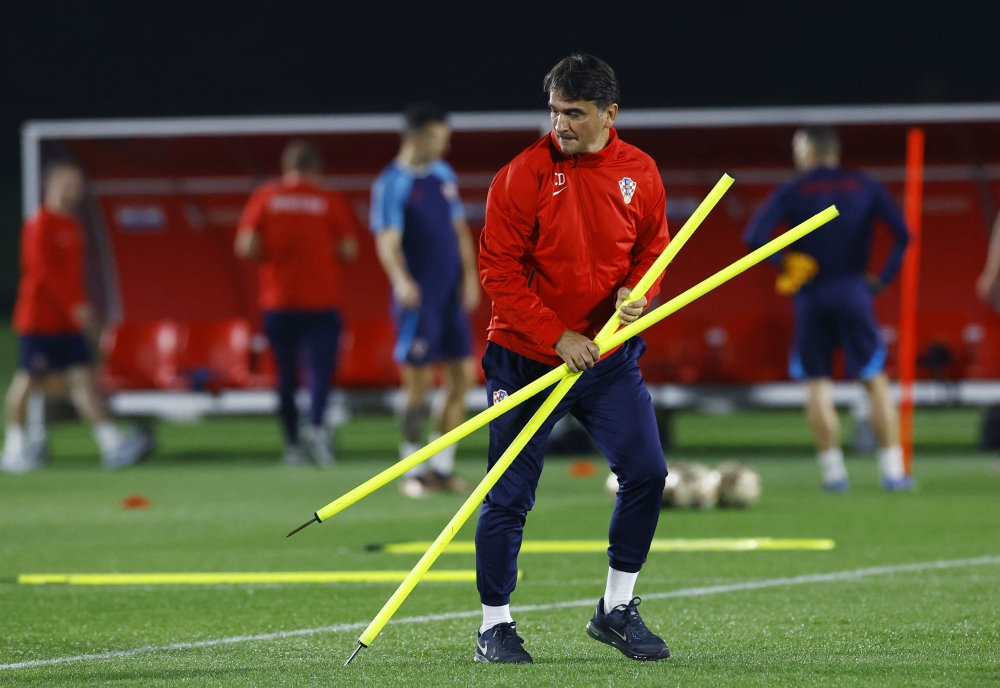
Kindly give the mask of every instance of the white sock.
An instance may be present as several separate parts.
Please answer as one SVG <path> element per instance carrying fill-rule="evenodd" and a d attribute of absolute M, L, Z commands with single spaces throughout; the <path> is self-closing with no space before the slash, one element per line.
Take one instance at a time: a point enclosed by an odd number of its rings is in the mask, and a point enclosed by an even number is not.
<path fill-rule="evenodd" d="M 116 426 L 110 421 L 98 422 L 93 427 L 93 432 L 96 441 L 102 454 L 109 454 L 117 450 L 123 439 L 122 434 Z"/>
<path fill-rule="evenodd" d="M 411 455 L 420 449 L 422 445 L 412 442 L 402 442 L 399 446 L 399 451 L 400 461 Z M 416 478 L 423 476 L 426 470 L 426 465 L 422 463 L 408 470 L 403 476 L 405 479 Z"/>
<path fill-rule="evenodd" d="M 818 453 L 817 458 L 822 474 L 822 479 L 824 484 L 829 484 L 842 482 L 848 480 L 848 475 L 844 463 L 842 451 L 840 447 L 836 447 Z"/>
<path fill-rule="evenodd" d="M 606 589 L 604 596 L 604 610 L 606 614 L 619 605 L 627 605 L 633 598 L 633 592 L 638 572 L 632 573 L 620 571 L 609 567 Z"/>
<path fill-rule="evenodd" d="M 480 634 L 500 623 L 512 623 L 513 620 L 510 614 L 509 604 L 500 606 L 491 606 L 482 604 L 483 614 L 483 624 L 479 631 Z"/>
<path fill-rule="evenodd" d="M 12 423 L 7 423 L 5 427 L 5 434 L 4 453 L 14 456 L 22 453 L 24 449 L 25 431 L 23 425 Z"/>
<path fill-rule="evenodd" d="M 454 443 L 434 454 L 428 461 L 428 464 L 432 470 L 440 475 L 447 476 L 451 476 L 454 472 L 455 457 L 457 447 Z M 435 432 L 431 433 L 428 439 L 428 443 L 432 442 L 440 438 L 442 433 Z"/>
<path fill-rule="evenodd" d="M 903 452 L 900 445 L 893 446 L 879 449 L 877 455 L 880 474 L 883 479 L 892 480 L 900 480 L 905 477 L 905 470 L 903 460 Z"/>

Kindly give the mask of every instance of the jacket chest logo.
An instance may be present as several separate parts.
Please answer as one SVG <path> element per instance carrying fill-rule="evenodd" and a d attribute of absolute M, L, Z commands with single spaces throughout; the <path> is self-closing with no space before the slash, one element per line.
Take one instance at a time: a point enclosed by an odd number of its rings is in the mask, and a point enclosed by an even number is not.
<path fill-rule="evenodd" d="M 556 172 L 554 182 L 555 189 L 552 193 L 553 196 L 559 195 L 561 193 L 566 190 L 566 177 L 564 173 Z"/>
<path fill-rule="evenodd" d="M 630 204 L 636 189 L 636 184 L 630 177 L 625 177 L 619 181 L 619 187 L 623 197 L 623 199 L 626 204 Z"/>

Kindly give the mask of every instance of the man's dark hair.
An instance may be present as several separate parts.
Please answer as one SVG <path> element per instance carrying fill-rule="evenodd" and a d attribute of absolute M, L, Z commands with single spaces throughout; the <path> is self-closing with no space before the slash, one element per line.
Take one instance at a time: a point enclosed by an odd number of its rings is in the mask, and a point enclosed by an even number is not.
<path fill-rule="evenodd" d="M 405 120 L 406 132 L 417 132 L 423 130 L 428 124 L 439 122 L 443 123 L 447 121 L 447 111 L 442 107 L 434 103 L 423 101 L 408 105 L 403 112 Z"/>
<path fill-rule="evenodd" d="M 295 171 L 301 173 L 312 173 L 319 172 L 322 168 L 323 163 L 322 158 L 316 147 L 304 140 L 291 140 L 284 149 L 281 157 L 282 171 Z"/>
<path fill-rule="evenodd" d="M 826 126 L 809 126 L 801 128 L 800 130 L 812 144 L 818 157 L 823 158 L 839 155 L 840 151 L 840 143 L 839 136 L 833 128 Z"/>
<path fill-rule="evenodd" d="M 548 94 L 556 93 L 570 101 L 593 101 L 601 111 L 613 104 L 619 102 L 620 96 L 619 84 L 612 68 L 602 60 L 589 54 L 574 53 L 557 63 L 543 80 L 543 90 Z"/>

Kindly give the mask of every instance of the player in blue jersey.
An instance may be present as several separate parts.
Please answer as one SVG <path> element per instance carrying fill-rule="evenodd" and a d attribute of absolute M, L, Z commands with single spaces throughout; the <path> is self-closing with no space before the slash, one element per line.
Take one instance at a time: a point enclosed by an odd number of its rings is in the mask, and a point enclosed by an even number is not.
<path fill-rule="evenodd" d="M 873 312 L 873 298 L 892 280 L 900 267 L 909 236 L 901 211 L 882 185 L 861 172 L 840 167 L 840 142 L 834 130 L 824 127 L 808 127 L 795 132 L 792 144 L 794 162 L 801 175 L 776 190 L 755 213 L 745 231 L 744 240 L 752 250 L 766 243 L 777 226 L 797 224 L 834 203 L 841 216 L 790 246 L 790 251 L 777 258 L 785 268 L 777 283 L 779 293 L 792 294 L 795 326 L 789 369 L 792 378 L 804 381 L 808 389 L 807 419 L 816 444 L 824 489 L 843 492 L 850 488 L 840 443 L 840 424 L 832 400 L 832 358 L 835 348 L 843 349 L 847 375 L 861 379 L 871 400 L 873 426 L 879 443 L 878 460 L 883 487 L 888 490 L 910 489 L 912 482 L 906 475 L 899 441 L 898 416 L 884 369 L 887 350 Z M 890 255 L 878 276 L 867 272 L 875 220 L 881 220 L 893 235 L 895 241 Z"/>
<path fill-rule="evenodd" d="M 441 363 L 445 374 L 445 402 L 430 441 L 454 428 L 464 419 L 466 394 L 473 379 L 469 315 L 477 306 L 481 297 L 472 239 L 466 222 L 454 171 L 442 158 L 449 146 L 451 132 L 444 109 L 429 103 L 416 103 L 405 110 L 406 127 L 398 156 L 384 169 L 372 187 L 370 225 L 375 236 L 379 259 L 391 283 L 398 338 L 393 357 L 400 366 L 406 404 L 401 415 L 403 441 L 400 446 L 401 459 L 421 448 L 424 429 L 431 412 L 427 398 L 433 384 L 434 364 Z M 468 483 L 454 475 L 454 444 L 406 474 L 399 487 L 405 496 L 420 497 L 439 489 L 468 491 Z"/>

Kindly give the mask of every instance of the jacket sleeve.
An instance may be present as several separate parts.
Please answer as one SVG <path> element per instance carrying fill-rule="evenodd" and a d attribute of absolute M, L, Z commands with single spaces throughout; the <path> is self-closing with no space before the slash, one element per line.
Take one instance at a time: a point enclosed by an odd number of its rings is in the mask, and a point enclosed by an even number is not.
<path fill-rule="evenodd" d="M 493 301 L 493 307 L 523 335 L 529 336 L 541 346 L 552 347 L 567 328 L 530 288 L 525 268 L 535 223 L 538 189 L 534 176 L 528 168 L 512 168 L 509 164 L 496 175 L 488 193 L 485 224 L 480 243 L 479 270 L 483 288 Z"/>
<path fill-rule="evenodd" d="M 743 241 L 752 252 L 768 243 L 775 228 L 785 220 L 785 187 L 781 187 L 767 198 L 752 216 L 743 234 Z M 772 255 L 766 260 L 780 267 L 783 260 L 783 251 Z"/>
<path fill-rule="evenodd" d="M 336 192 L 330 192 L 328 196 L 329 208 L 328 214 L 333 235 L 335 240 L 341 240 L 349 238 L 357 240 L 359 223 L 346 199 L 340 194 Z"/>
<path fill-rule="evenodd" d="M 252 193 L 244 209 L 238 224 L 239 231 L 260 231 L 265 205 L 268 199 L 268 195 L 261 188 Z"/>
<path fill-rule="evenodd" d="M 879 276 L 879 281 L 886 286 L 894 279 L 901 266 L 909 240 L 909 232 L 903 215 L 899 207 L 881 183 L 872 182 L 874 186 L 875 200 L 874 212 L 885 224 L 894 237 L 893 247 Z"/>
<path fill-rule="evenodd" d="M 632 251 L 632 264 L 623 286 L 632 289 L 637 285 L 669 243 L 670 239 L 666 215 L 666 200 L 664 187 L 657 172 L 651 180 L 656 190 L 655 200 L 646 210 L 645 215 L 640 221 L 637 227 L 636 241 Z M 658 292 L 662 273 L 650 287 L 646 294 L 647 302 L 651 302 Z"/>

